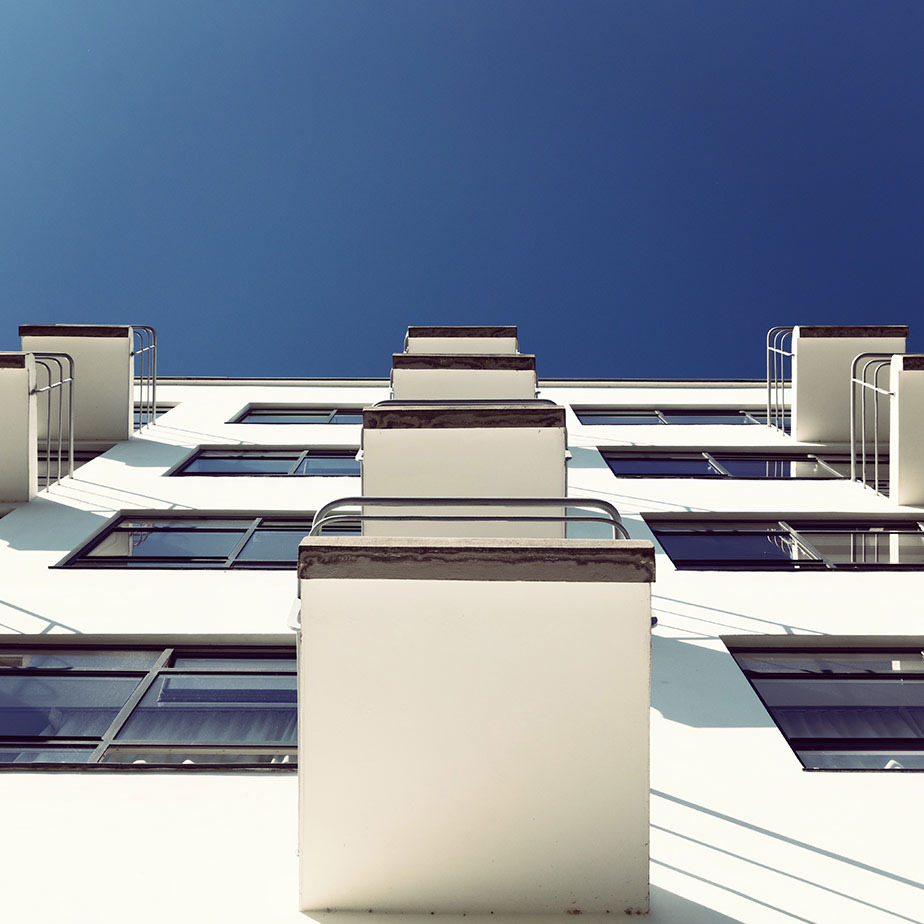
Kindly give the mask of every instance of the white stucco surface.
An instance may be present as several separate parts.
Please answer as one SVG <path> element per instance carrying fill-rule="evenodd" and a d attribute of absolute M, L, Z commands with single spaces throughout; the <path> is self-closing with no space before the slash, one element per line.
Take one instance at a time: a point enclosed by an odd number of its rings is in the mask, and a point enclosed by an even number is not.
<path fill-rule="evenodd" d="M 922 572 L 838 573 L 680 572 L 659 552 L 653 598 L 651 757 L 651 921 L 690 924 L 808 921 L 817 924 L 889 924 L 924 921 L 924 874 L 917 834 L 924 826 L 924 774 L 805 772 L 728 654 L 719 636 L 749 633 L 922 636 Z M 387 397 L 386 386 L 217 384 L 162 385 L 157 398 L 178 405 L 149 430 L 83 466 L 74 476 L 0 520 L 0 633 L 280 633 L 297 591 L 294 571 L 271 572 L 69 570 L 52 568 L 123 510 L 183 510 L 310 513 L 325 501 L 359 491 L 359 478 L 164 478 L 200 444 L 359 447 L 359 426 L 226 424 L 249 403 L 284 403 L 357 407 Z M 295 923 L 307 919 L 297 912 L 297 781 L 292 775 L 0 772 L 0 796 L 7 835 L 0 843 L 0 882 L 5 920 L 38 922 L 206 921 Z M 655 511 L 786 513 L 920 514 L 847 482 L 616 479 L 597 447 L 795 448 L 794 440 L 760 426 L 581 426 L 569 412 L 569 491 L 615 502 L 633 538 L 652 538 L 641 515 Z M 582 405 L 760 407 L 766 394 L 761 384 L 720 388 L 642 385 L 544 388 L 541 396 Z"/>

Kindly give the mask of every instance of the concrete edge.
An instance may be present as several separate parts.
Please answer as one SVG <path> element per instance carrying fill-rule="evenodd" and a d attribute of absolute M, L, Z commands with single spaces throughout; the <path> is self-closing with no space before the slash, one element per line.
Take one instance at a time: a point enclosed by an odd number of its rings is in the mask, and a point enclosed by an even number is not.
<path fill-rule="evenodd" d="M 363 537 L 306 537 L 299 545 L 298 573 L 299 579 L 358 579 L 583 582 L 646 583 L 655 579 L 654 545 L 646 540 L 602 540 Z"/>
<path fill-rule="evenodd" d="M 405 407 L 369 408 L 363 410 L 363 426 L 365 430 L 386 429 L 485 428 L 565 428 L 565 409 L 559 406 L 529 407 L 512 403 L 508 405 L 484 407 L 476 405 L 466 406 Z"/>
<path fill-rule="evenodd" d="M 20 336 L 79 337 L 110 338 L 128 338 L 131 326 L 103 325 L 82 325 L 54 324 L 52 325 L 21 325 L 18 331 Z"/>
<path fill-rule="evenodd" d="M 393 369 L 419 369 L 423 370 L 438 369 L 481 370 L 524 370 L 536 372 L 536 359 L 534 354 L 451 354 L 395 353 L 393 357 Z"/>
<path fill-rule="evenodd" d="M 861 325 L 848 326 L 828 325 L 797 326 L 799 338 L 866 338 L 907 337 L 909 333 L 908 325 L 865 326 Z"/>
<path fill-rule="evenodd" d="M 505 326 L 409 326 L 407 332 L 409 338 L 464 338 L 468 337 L 499 338 L 517 337 L 517 326 L 513 325 Z"/>

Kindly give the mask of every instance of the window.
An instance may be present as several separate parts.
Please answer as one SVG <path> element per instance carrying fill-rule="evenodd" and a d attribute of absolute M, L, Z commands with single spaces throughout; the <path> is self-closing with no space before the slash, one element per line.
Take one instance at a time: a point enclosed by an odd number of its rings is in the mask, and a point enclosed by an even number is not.
<path fill-rule="evenodd" d="M 256 406 L 248 408 L 230 423 L 268 424 L 362 424 L 362 408 L 343 409 L 290 406 Z"/>
<path fill-rule="evenodd" d="M 65 566 L 87 568 L 281 569 L 295 567 L 299 542 L 310 532 L 312 520 L 310 515 L 303 517 L 268 516 L 243 517 L 165 516 L 123 516 L 66 561 Z M 359 529 L 358 521 L 347 522 L 336 528 L 325 528 L 324 535 L 357 534 Z"/>
<path fill-rule="evenodd" d="M 138 430 L 142 426 L 142 422 L 150 423 L 149 414 L 145 414 L 145 410 L 140 404 L 135 404 L 133 414 L 133 430 Z M 160 417 L 168 411 L 177 406 L 173 404 L 170 405 L 158 403 L 155 408 L 154 413 L 154 420 Z"/>
<path fill-rule="evenodd" d="M 829 520 L 822 521 L 666 520 L 649 518 L 649 525 L 661 546 L 678 569 L 705 570 L 874 570 L 879 569 L 924 570 L 924 525 L 915 521 L 870 522 L 864 523 Z"/>
<path fill-rule="evenodd" d="M 38 765 L 104 765 L 114 768 L 158 766 L 292 768 L 296 765 L 296 657 L 294 647 L 209 645 L 91 647 L 87 645 L 0 645 L 0 769 L 32 768 Z"/>
<path fill-rule="evenodd" d="M 688 408 L 648 410 L 609 408 L 579 408 L 573 408 L 580 422 L 587 425 L 687 424 L 711 425 L 720 424 L 766 424 L 767 420 L 766 410 L 711 409 L 707 408 Z M 786 424 L 788 430 L 788 416 Z"/>
<path fill-rule="evenodd" d="M 834 455 L 819 456 L 809 453 L 776 454 L 753 452 L 630 452 L 602 450 L 605 459 L 612 472 L 620 477 L 698 477 L 758 478 L 783 479 L 792 478 L 833 479 L 850 477 L 850 458 Z"/>
<path fill-rule="evenodd" d="M 924 637 L 912 645 L 877 648 L 839 647 L 835 638 L 825 638 L 823 647 L 760 647 L 738 636 L 733 643 L 726 641 L 734 658 L 806 770 L 924 770 Z"/>
<path fill-rule="evenodd" d="M 201 449 L 171 475 L 227 476 L 360 476 L 360 464 L 356 457 L 356 450 L 306 449 L 283 450 L 279 449 L 248 448 L 244 449 Z"/>

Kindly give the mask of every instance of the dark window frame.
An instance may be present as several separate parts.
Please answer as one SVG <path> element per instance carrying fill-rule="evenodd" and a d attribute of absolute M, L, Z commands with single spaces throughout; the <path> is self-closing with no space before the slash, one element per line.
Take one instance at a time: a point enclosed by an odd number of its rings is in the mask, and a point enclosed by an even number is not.
<path fill-rule="evenodd" d="M 571 406 L 579 422 L 586 426 L 652 426 L 662 424 L 691 426 L 756 425 L 767 426 L 766 409 L 756 408 L 667 407 L 651 408 L 600 406 L 578 406 Z M 657 417 L 657 421 L 640 421 L 636 423 L 600 423 L 592 418 L 608 416 L 630 418 L 634 417 L 645 418 Z M 728 421 L 703 424 L 690 424 L 682 418 L 687 417 L 692 418 L 699 416 L 716 416 L 729 417 Z M 787 433 L 790 427 L 790 413 L 787 409 L 784 423 Z"/>
<path fill-rule="evenodd" d="M 868 550 L 865 544 L 858 552 L 863 551 L 862 560 L 839 561 L 817 549 L 818 539 L 808 538 L 825 534 L 852 533 L 861 537 L 886 537 L 895 534 L 908 534 L 921 538 L 924 545 L 924 521 L 912 518 L 893 518 L 808 519 L 803 513 L 797 517 L 774 519 L 759 516 L 752 519 L 712 519 L 645 517 L 646 522 L 662 550 L 678 570 L 755 571 L 924 571 L 924 562 L 896 562 L 871 560 L 867 554 L 879 549 Z M 797 559 L 773 558 L 710 559 L 676 557 L 661 538 L 672 536 L 779 535 L 779 548 L 799 549 L 805 557 Z"/>
<path fill-rule="evenodd" d="M 297 668 L 295 642 L 275 637 L 258 640 L 251 636 L 244 641 L 180 636 L 170 639 L 135 637 L 88 637 L 52 644 L 44 636 L 25 636 L 0 645 L 0 678 L 13 677 L 21 680 L 60 677 L 136 679 L 137 683 L 100 735 L 26 735 L 5 733 L 0 712 L 0 748 L 18 748 L 22 750 L 74 750 L 90 757 L 87 761 L 23 762 L 4 761 L 0 753 L 0 771 L 81 771 L 136 772 L 140 771 L 221 772 L 238 771 L 291 772 L 297 769 L 297 741 L 155 741 L 121 735 L 143 704 L 146 694 L 164 677 L 292 677 L 292 718 L 297 711 Z M 49 655 L 78 652 L 88 655 L 112 656 L 119 653 L 150 653 L 152 662 L 147 666 L 69 665 L 65 667 L 17 667 L 12 663 L 25 652 Z M 174 666 L 177 658 L 226 661 L 220 665 Z M 265 758 L 261 760 L 209 762 L 207 757 L 221 754 Z M 118 762 L 106 759 L 119 754 L 145 754 L 146 763 Z M 160 762 L 147 758 L 169 754 L 202 758 L 190 764 L 177 760 Z M 279 661 L 278 667 L 247 665 L 246 660 Z M 275 698 L 273 702 L 287 703 L 289 698 Z"/>
<path fill-rule="evenodd" d="M 300 528 L 307 536 L 312 524 L 314 513 L 229 513 L 193 511 L 186 515 L 162 511 L 146 512 L 124 511 L 106 524 L 60 563 L 51 567 L 86 570 L 230 570 L 234 571 L 295 569 L 297 555 L 286 559 L 247 559 L 242 557 L 251 538 L 261 533 L 288 532 Z M 150 532 L 180 532 L 201 531 L 205 533 L 236 533 L 240 536 L 227 554 L 192 554 L 185 556 L 150 556 L 143 558 L 119 555 L 92 557 L 91 552 L 116 532 L 135 532 L 146 529 Z M 323 531 L 329 535 L 359 534 L 360 527 L 358 521 Z M 144 521 L 152 526 L 131 526 L 126 524 Z M 216 521 L 214 526 L 207 525 L 209 521 Z"/>
<path fill-rule="evenodd" d="M 760 682 L 773 681 L 791 685 L 795 691 L 797 684 L 849 686 L 857 695 L 844 699 L 841 706 L 835 700 L 814 708 L 836 710 L 878 709 L 885 713 L 913 707 L 883 707 L 872 700 L 864 707 L 863 684 L 880 684 L 885 681 L 899 682 L 898 692 L 907 684 L 924 685 L 924 670 L 903 670 L 901 666 L 887 671 L 867 668 L 860 670 L 789 670 L 779 671 L 758 669 L 747 664 L 761 658 L 771 659 L 775 655 L 809 654 L 822 662 L 826 656 L 836 661 L 838 655 L 878 654 L 903 655 L 919 663 L 924 655 L 924 638 L 915 641 L 905 638 L 895 640 L 892 644 L 864 644 L 862 639 L 851 645 L 840 643 L 837 637 L 825 637 L 824 644 L 805 645 L 804 639 L 790 644 L 755 644 L 755 638 L 724 636 L 722 640 L 753 691 L 806 772 L 924 772 L 924 732 L 918 737 L 867 736 L 859 737 L 844 736 L 832 737 L 791 735 L 783 725 L 786 709 L 811 711 L 812 705 L 769 705 L 759 686 Z M 820 760 L 812 754 L 845 754 L 846 766 L 819 766 Z M 918 767 L 887 766 L 904 752 L 914 754 L 923 764 Z M 876 757 L 884 752 L 878 759 L 885 761 L 880 767 L 863 766 L 863 759 Z M 849 766 L 848 753 L 856 754 L 856 766 Z M 886 762 L 886 755 L 891 752 L 894 756 Z"/>
<path fill-rule="evenodd" d="M 241 424 L 254 425 L 265 424 L 283 426 L 322 426 L 331 424 L 342 425 L 361 425 L 361 421 L 347 420 L 337 420 L 338 415 L 361 418 L 363 407 L 340 407 L 303 405 L 249 404 L 230 420 L 227 424 Z M 326 421 L 304 421 L 292 420 L 286 421 L 260 420 L 259 417 L 286 416 L 296 416 L 301 413 L 307 416 L 328 416 Z"/>
<path fill-rule="evenodd" d="M 615 476 L 621 478 L 695 478 L 699 479 L 730 478 L 736 480 L 844 480 L 850 477 L 838 471 L 831 465 L 849 463 L 849 456 L 833 453 L 781 453 L 773 451 L 721 450 L 659 450 L 641 451 L 636 449 L 625 451 L 603 447 L 598 447 L 601 454 Z M 814 461 L 829 471 L 830 475 L 820 476 L 744 475 L 732 473 L 722 465 L 723 461 L 737 461 L 750 459 L 768 462 Z M 621 460 L 628 461 L 705 461 L 714 471 L 706 473 L 633 473 L 615 472 L 612 464 Z"/>
<path fill-rule="evenodd" d="M 329 473 L 318 475 L 311 472 L 297 472 L 308 457 L 322 458 L 355 459 L 358 450 L 353 448 L 311 447 L 295 447 L 291 448 L 274 446 L 246 447 L 210 446 L 199 448 L 166 474 L 170 477 L 360 477 L 359 469 L 354 473 Z M 276 458 L 284 458 L 290 455 L 293 460 L 288 472 L 269 472 L 235 471 L 214 472 L 188 471 L 189 467 L 201 458 L 249 458 L 254 460 Z"/>

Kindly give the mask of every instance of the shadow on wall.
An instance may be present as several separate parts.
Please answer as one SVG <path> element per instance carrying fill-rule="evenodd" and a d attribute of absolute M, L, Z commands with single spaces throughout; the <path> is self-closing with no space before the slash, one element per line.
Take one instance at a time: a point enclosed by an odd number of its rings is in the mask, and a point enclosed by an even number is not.
<path fill-rule="evenodd" d="M 685 640 L 652 636 L 652 651 L 651 704 L 664 718 L 693 727 L 772 727 L 773 723 L 728 651 L 719 651 Z"/>
<path fill-rule="evenodd" d="M 112 514 L 108 510 L 102 513 L 84 510 L 58 503 L 48 498 L 36 498 L 26 506 L 18 508 L 0 520 L 0 553 L 4 545 L 12 549 L 24 551 L 67 552 L 79 546 L 94 532 L 110 519 Z"/>
<path fill-rule="evenodd" d="M 652 924 L 737 924 L 739 919 L 733 918 L 682 897 L 666 889 L 651 884 L 650 891 L 650 914 L 645 920 Z"/>

